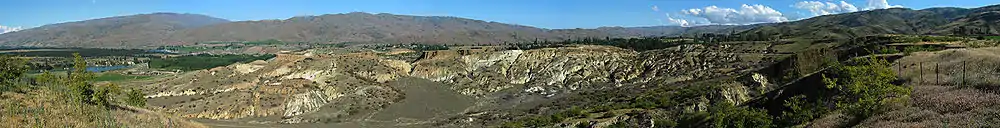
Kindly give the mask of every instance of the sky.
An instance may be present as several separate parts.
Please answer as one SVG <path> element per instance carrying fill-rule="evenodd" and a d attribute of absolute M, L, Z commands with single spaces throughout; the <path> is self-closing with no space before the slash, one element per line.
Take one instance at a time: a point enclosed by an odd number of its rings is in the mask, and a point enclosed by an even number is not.
<path fill-rule="evenodd" d="M 117 16 L 163 12 L 202 14 L 234 21 L 284 19 L 299 16 L 360 12 L 428 16 L 450 16 L 531 26 L 550 29 L 591 28 L 610 26 L 634 27 L 641 26 L 691 26 L 725 24 L 749 24 L 793 21 L 821 15 L 835 14 L 874 9 L 899 7 L 921 9 L 936 7 L 955 7 L 972 8 L 996 4 L 1000 4 L 1000 0 L 801 0 L 0 0 L 0 27 L 0 33 L 26 29 L 51 24 Z"/>

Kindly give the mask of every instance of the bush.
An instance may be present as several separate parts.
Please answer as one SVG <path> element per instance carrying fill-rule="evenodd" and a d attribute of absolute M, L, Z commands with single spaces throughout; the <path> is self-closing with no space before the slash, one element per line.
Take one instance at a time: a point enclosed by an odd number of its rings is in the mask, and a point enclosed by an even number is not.
<path fill-rule="evenodd" d="M 140 107 L 144 107 L 146 104 L 146 100 L 142 91 L 137 89 L 131 89 L 130 91 L 126 93 L 126 98 L 125 100 L 126 104 L 133 106 Z"/>
<path fill-rule="evenodd" d="M 908 96 L 912 90 L 908 87 L 892 84 L 896 79 L 895 73 L 891 70 L 889 62 L 883 59 L 871 58 L 856 59 L 851 61 L 852 63 L 833 68 L 832 75 L 836 78 L 826 78 L 824 75 L 824 80 L 828 87 L 835 89 L 840 93 L 837 97 L 839 103 L 837 104 L 838 108 L 843 109 L 845 113 L 857 117 L 854 119 L 862 120 L 873 115 L 886 111 L 885 105 L 895 98 L 900 98 Z"/>
<path fill-rule="evenodd" d="M 782 112 L 781 120 L 784 126 L 792 126 L 808 122 L 820 117 L 825 114 L 829 112 L 829 110 L 822 99 L 817 99 L 814 101 L 810 102 L 808 98 L 804 95 L 798 95 L 791 98 L 785 102 L 784 106 L 789 108 L 789 111 Z"/>
<path fill-rule="evenodd" d="M 909 47 L 905 47 L 903 51 L 905 55 L 909 55 L 914 52 L 929 51 L 934 51 L 939 49 L 937 48 L 930 47 L 918 46 L 907 46 Z"/>
<path fill-rule="evenodd" d="M 95 104 L 101 107 L 111 106 L 110 102 L 111 98 L 110 98 L 114 93 L 115 92 L 117 87 L 110 87 L 115 85 L 112 85 L 114 84 L 111 85 L 99 86 L 95 89 L 93 94 L 91 94 L 90 101 Z"/>
<path fill-rule="evenodd" d="M 713 105 L 709 110 L 714 127 L 719 128 L 763 128 L 772 127 L 772 120 L 770 116 L 766 113 L 766 110 L 744 107 L 737 107 L 727 102 L 724 102 L 719 104 Z"/>
<path fill-rule="evenodd" d="M 7 91 L 14 90 L 18 88 L 16 83 L 27 71 L 27 60 L 13 57 L 4 55 L 0 55 L 0 91 Z"/>

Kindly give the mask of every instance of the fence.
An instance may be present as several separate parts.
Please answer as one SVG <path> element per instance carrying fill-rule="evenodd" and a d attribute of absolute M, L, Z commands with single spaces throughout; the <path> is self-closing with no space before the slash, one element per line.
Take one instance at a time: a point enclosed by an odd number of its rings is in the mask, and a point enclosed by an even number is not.
<path fill-rule="evenodd" d="M 972 86 L 985 85 L 1000 84 L 1000 71 L 998 67 L 1000 63 L 996 62 L 988 62 L 984 60 L 978 61 L 943 62 L 912 62 L 908 63 L 904 62 L 900 62 L 895 65 L 896 72 L 902 79 L 915 84 L 921 85 L 926 84 L 961 86 Z"/>

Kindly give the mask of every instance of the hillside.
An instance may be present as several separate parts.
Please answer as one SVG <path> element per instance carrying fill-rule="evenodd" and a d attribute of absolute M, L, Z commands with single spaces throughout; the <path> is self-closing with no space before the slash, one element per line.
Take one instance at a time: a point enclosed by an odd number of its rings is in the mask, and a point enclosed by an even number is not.
<path fill-rule="evenodd" d="M 440 17 L 434 16 L 428 17 L 385 14 L 347 13 L 316 16 L 295 17 L 284 20 L 247 21 L 216 25 L 194 29 L 173 35 L 171 40 L 188 42 L 225 41 L 251 41 L 273 39 L 294 42 L 305 42 L 328 43 L 355 42 L 400 43 L 464 44 L 471 44 L 504 41 L 525 41 L 537 38 L 546 39 L 558 39 L 555 35 L 548 34 L 545 30 L 532 27 L 452 17 Z"/>
<path fill-rule="evenodd" d="M 947 35 L 977 35 L 998 34 L 994 26 L 1000 10 L 997 6 L 986 6 L 986 7 L 967 9 L 961 8 L 932 8 L 920 10 L 915 10 L 904 8 L 897 8 L 874 10 L 842 14 L 821 16 L 803 20 L 792 22 L 765 24 L 759 27 L 743 32 L 742 34 L 776 34 L 784 38 L 795 38 L 822 39 L 837 38 L 841 39 L 871 35 L 888 34 L 924 34 Z"/>
<path fill-rule="evenodd" d="M 360 43 L 414 43 L 437 44 L 494 44 L 508 42 L 525 42 L 539 40 L 560 40 L 582 38 L 665 36 L 670 36 L 694 32 L 702 33 L 731 32 L 730 28 L 741 30 L 750 29 L 745 26 L 712 26 L 690 27 L 663 26 L 651 27 L 604 27 L 593 29 L 546 29 L 527 26 L 453 17 L 396 15 L 392 14 L 373 14 L 356 12 L 353 13 L 295 17 L 283 20 L 271 20 L 228 22 L 224 20 L 201 15 L 164 13 L 132 15 L 50 25 L 7 34 L 0 35 L 0 45 L 11 46 L 60 47 L 142 47 L 187 44 L 218 41 L 255 41 L 275 39 L 288 42 L 333 43 L 353 42 Z"/>
<path fill-rule="evenodd" d="M 10 46 L 60 47 L 128 47 L 158 45 L 164 45 L 168 35 L 181 30 L 209 25 L 229 22 L 228 20 L 211 17 L 203 15 L 191 14 L 163 13 L 155 13 L 151 14 L 147 14 L 113 17 L 81 21 L 47 25 L 39 27 L 0 35 L 0 44 Z"/>

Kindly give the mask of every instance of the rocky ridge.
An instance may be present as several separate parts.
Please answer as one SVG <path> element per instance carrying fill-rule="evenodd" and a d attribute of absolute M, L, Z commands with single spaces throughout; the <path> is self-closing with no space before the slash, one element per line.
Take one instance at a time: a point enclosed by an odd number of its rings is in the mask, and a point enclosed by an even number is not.
<path fill-rule="evenodd" d="M 502 102 L 530 97 L 547 98 L 579 91 L 612 88 L 637 85 L 644 86 L 653 81 L 659 85 L 681 81 L 747 73 L 768 61 L 763 52 L 725 52 L 746 44 L 718 45 L 691 44 L 660 50 L 640 52 L 615 47 L 584 45 L 566 47 L 523 50 L 503 50 L 486 48 L 428 51 L 413 62 L 395 59 L 397 54 L 388 54 L 377 52 L 359 52 L 343 54 L 324 53 L 314 50 L 279 55 L 273 59 L 191 72 L 142 84 L 150 94 L 152 105 L 162 107 L 162 111 L 191 118 L 244 121 L 269 124 L 278 123 L 364 121 L 364 119 L 350 118 L 374 111 L 408 97 L 397 89 L 385 84 L 403 77 L 416 77 L 443 83 L 451 90 L 478 99 L 477 106 L 465 112 L 486 111 L 510 103 L 522 103 L 531 101 Z M 728 100 L 745 101 L 767 83 L 766 78 L 746 77 L 750 79 L 763 79 L 762 85 L 754 85 L 738 83 L 733 86 L 748 86 L 723 93 L 733 97 Z M 768 46 L 754 46 L 765 52 Z"/>

